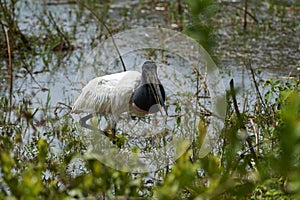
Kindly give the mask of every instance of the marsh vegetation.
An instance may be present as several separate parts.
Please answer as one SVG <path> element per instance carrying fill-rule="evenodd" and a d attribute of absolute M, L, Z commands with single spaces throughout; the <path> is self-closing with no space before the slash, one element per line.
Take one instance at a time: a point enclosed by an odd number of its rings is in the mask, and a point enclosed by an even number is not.
<path fill-rule="evenodd" d="M 87 0 L 79 2 L 69 1 L 0 0 L 0 139 L 0 199 L 56 199 L 60 198 L 97 199 L 222 199 L 297 199 L 300 195 L 300 100 L 299 96 L 300 82 L 299 24 L 300 18 L 300 6 L 297 0 L 284 1 L 266 0 L 260 2 L 199 0 L 177 1 L 99 1 Z M 223 128 L 213 149 L 204 157 L 198 154 L 206 134 L 210 116 L 204 108 L 200 109 L 195 130 L 196 136 L 191 146 L 178 160 L 163 168 L 151 173 L 127 173 L 110 168 L 94 158 L 86 156 L 87 148 L 82 135 L 78 134 L 77 120 L 70 115 L 70 107 L 78 95 L 81 83 L 76 82 L 86 56 L 111 35 L 104 26 L 83 4 L 89 7 L 109 28 L 112 34 L 138 27 L 157 26 L 173 29 L 188 35 L 201 44 L 211 56 L 219 68 L 227 92 L 226 101 L 226 116 Z M 168 63 L 187 75 L 195 92 L 192 96 L 203 96 L 201 84 L 197 84 L 198 76 L 193 68 L 182 66 L 187 63 L 183 59 L 160 52 L 142 51 L 136 60 L 133 55 L 124 58 L 128 66 L 137 66 L 140 61 L 151 56 L 159 63 Z M 121 64 L 117 61 L 115 67 L 96 69 L 102 73 L 121 70 Z M 174 113 L 182 112 L 180 102 L 172 107 Z M 174 123 L 174 129 L 182 122 L 179 117 Z M 143 148 L 151 150 L 151 143 L 144 143 Z M 135 142 L 133 137 L 131 143 Z"/>

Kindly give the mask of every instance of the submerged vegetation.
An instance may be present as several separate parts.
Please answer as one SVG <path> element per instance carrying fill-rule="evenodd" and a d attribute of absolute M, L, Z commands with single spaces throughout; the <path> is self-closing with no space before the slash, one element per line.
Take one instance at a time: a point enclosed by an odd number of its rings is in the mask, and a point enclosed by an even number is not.
<path fill-rule="evenodd" d="M 68 95 L 73 88 L 72 84 L 67 86 L 80 66 L 85 52 L 93 48 L 109 36 L 104 27 L 83 7 L 75 1 L 46 1 L 37 3 L 35 8 L 31 7 L 36 2 L 12 0 L 0 0 L 0 46 L 2 50 L 0 56 L 0 199 L 56 199 L 60 198 L 97 199 L 225 199 L 296 199 L 300 197 L 300 106 L 299 51 L 299 19 L 300 5 L 295 1 L 288 2 L 267 0 L 257 3 L 242 1 L 229 1 L 219 2 L 211 0 L 167 1 L 142 1 L 125 4 L 112 1 L 82 1 L 93 9 L 105 23 L 109 24 L 112 33 L 139 26 L 161 26 L 182 31 L 196 40 L 214 57 L 225 77 L 229 67 L 222 67 L 230 59 L 235 60 L 247 72 L 251 93 L 243 86 L 238 85 L 235 76 L 230 83 L 224 82 L 227 88 L 227 110 L 225 122 L 218 144 L 204 159 L 196 153 L 203 142 L 201 135 L 206 132 L 206 117 L 202 116 L 195 131 L 199 135 L 189 149 L 175 163 L 154 173 L 136 174 L 126 173 L 109 168 L 96 159 L 85 156 L 87 148 L 83 141 L 84 137 L 76 132 L 76 120 L 69 115 L 72 99 Z M 261 71 L 271 69 L 279 70 L 283 78 L 273 77 L 262 80 Z M 288 38 L 291 33 L 292 44 L 280 38 Z M 52 87 L 57 82 L 57 88 Z"/>

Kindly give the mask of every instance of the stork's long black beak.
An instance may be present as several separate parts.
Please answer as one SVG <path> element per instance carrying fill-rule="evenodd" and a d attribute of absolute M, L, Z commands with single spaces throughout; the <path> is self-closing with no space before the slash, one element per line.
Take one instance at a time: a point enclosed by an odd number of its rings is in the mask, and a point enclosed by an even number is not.
<path fill-rule="evenodd" d="M 156 89 L 156 93 L 158 97 L 159 102 L 157 102 L 165 111 L 165 112 L 168 117 L 168 113 L 165 105 L 165 99 L 163 98 L 161 89 L 163 89 L 163 85 L 160 89 L 159 85 L 155 84 Z"/>
<path fill-rule="evenodd" d="M 165 113 L 168 117 L 168 113 L 165 105 L 165 93 L 164 89 L 159 80 L 157 76 L 156 71 L 155 73 L 151 73 L 151 75 L 147 76 L 152 80 L 150 80 L 152 91 L 155 97 L 156 103 L 156 104 L 160 105 L 160 111 L 162 115 L 162 113 L 161 106 L 165 111 Z M 164 94 L 162 94 L 163 92 Z"/>

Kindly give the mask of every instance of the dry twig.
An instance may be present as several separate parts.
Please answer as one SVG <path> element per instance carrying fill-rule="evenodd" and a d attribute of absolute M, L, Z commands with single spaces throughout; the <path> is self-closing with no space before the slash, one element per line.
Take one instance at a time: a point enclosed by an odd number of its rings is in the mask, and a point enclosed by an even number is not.
<path fill-rule="evenodd" d="M 234 83 L 233 79 L 231 79 L 230 84 L 230 91 L 232 98 L 235 111 L 237 116 L 239 129 L 246 129 L 246 127 L 244 123 L 243 117 L 240 112 L 238 106 L 236 98 L 236 95 L 234 87 Z M 251 138 L 248 136 L 247 135 L 246 141 L 250 148 L 249 148 L 252 155 L 255 161 L 257 160 L 257 156 L 254 150 L 254 148 L 252 144 Z M 251 164 L 250 166 L 252 166 Z"/>
<path fill-rule="evenodd" d="M 8 123 L 10 123 L 11 117 L 12 104 L 13 82 L 13 70 L 12 66 L 11 51 L 10 42 L 9 40 L 8 29 L 4 28 L 5 32 L 7 48 L 8 58 L 8 64 L 10 80 L 9 89 L 9 108 Z"/>

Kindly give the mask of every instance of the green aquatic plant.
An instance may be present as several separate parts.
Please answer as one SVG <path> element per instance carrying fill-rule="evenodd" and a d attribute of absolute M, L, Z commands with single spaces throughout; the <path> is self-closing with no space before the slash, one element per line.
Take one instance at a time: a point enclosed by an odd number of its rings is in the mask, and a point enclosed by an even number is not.
<path fill-rule="evenodd" d="M 215 15 L 217 14 L 219 9 L 219 5 L 216 1 L 212 0 L 189 0 L 188 2 L 187 0 L 189 11 L 188 19 L 188 23 L 185 26 L 183 32 L 194 39 L 205 48 L 205 50 L 212 54 L 214 49 L 215 48 L 217 43 L 215 42 L 217 41 L 216 36 L 217 27 L 213 20 Z"/>

